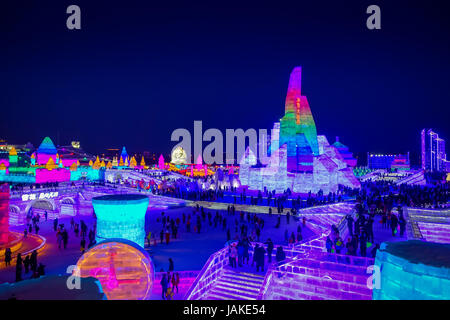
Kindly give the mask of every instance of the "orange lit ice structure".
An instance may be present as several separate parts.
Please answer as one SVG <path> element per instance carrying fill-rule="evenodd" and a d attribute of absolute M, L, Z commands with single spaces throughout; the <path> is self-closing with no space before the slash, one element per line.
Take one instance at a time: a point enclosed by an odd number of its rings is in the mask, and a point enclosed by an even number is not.
<path fill-rule="evenodd" d="M 147 252 L 134 243 L 124 239 L 112 239 L 102 242 L 93 247 L 88 251 L 78 260 L 77 265 L 80 277 L 96 277 L 100 282 L 103 290 L 109 300 L 142 300 L 149 299 L 152 292 L 152 287 L 154 283 L 154 267 L 152 261 Z"/>

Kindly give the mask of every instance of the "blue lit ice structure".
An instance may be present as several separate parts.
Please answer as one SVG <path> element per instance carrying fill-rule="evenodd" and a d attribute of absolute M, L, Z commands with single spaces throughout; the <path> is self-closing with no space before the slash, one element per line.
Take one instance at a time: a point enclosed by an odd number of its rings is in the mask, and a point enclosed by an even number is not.
<path fill-rule="evenodd" d="M 445 300 L 450 299 L 450 245 L 427 242 L 415 240 L 410 241 L 394 242 L 386 242 L 381 244 L 381 248 L 378 250 L 375 261 L 375 265 L 380 267 L 381 277 L 380 289 L 373 288 L 373 299 L 376 300 Z"/>
<path fill-rule="evenodd" d="M 96 197 L 92 199 L 93 206 L 97 217 L 96 242 L 100 242 L 112 238 L 123 238 L 134 242 L 143 247 L 145 238 L 145 216 L 147 208 L 149 204 L 149 199 L 147 196 L 138 194 L 118 194 L 116 195 L 108 195 Z"/>

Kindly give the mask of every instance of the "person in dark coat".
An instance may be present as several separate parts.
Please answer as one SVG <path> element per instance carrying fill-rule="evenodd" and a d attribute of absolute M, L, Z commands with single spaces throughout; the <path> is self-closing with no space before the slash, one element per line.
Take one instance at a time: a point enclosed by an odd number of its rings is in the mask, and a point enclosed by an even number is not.
<path fill-rule="evenodd" d="M 160 282 L 162 290 L 162 299 L 164 300 L 166 299 L 166 295 L 168 287 L 168 282 L 166 274 L 164 273 Z"/>
<path fill-rule="evenodd" d="M 399 214 L 399 219 L 398 223 L 400 227 L 400 237 L 403 237 L 404 235 L 404 234 L 406 227 L 406 221 L 402 213 Z"/>
<path fill-rule="evenodd" d="M 41 263 L 40 262 L 38 269 L 37 267 L 37 272 L 39 277 L 42 276 L 46 275 L 45 274 L 45 265 L 44 265 Z"/>
<path fill-rule="evenodd" d="M 360 252 L 362 257 L 366 257 L 367 253 L 367 234 L 364 232 L 362 232 L 359 241 L 360 239 Z"/>
<path fill-rule="evenodd" d="M 277 247 L 276 255 L 276 259 L 277 265 L 280 265 L 282 261 L 283 261 L 287 258 L 286 257 L 284 250 L 283 250 L 282 246 L 278 246 L 280 247 Z M 281 273 L 278 273 L 278 277 L 281 277 Z"/>
<path fill-rule="evenodd" d="M 34 250 L 31 255 L 30 258 L 30 266 L 32 271 L 35 272 L 36 272 L 37 268 L 37 250 Z"/>
<path fill-rule="evenodd" d="M 258 246 L 255 250 L 254 255 L 256 256 L 254 257 L 256 264 L 256 271 L 259 272 L 261 268 L 261 271 L 264 271 L 264 258 L 266 251 L 263 246 Z"/>
<path fill-rule="evenodd" d="M 68 242 L 68 234 L 67 230 L 64 230 L 62 234 L 63 242 L 64 249 L 66 249 Z"/>
<path fill-rule="evenodd" d="M 391 226 L 392 236 L 395 236 L 398 223 L 398 219 L 395 214 L 392 214 L 391 221 Z"/>
<path fill-rule="evenodd" d="M 28 274 L 29 273 L 30 261 L 30 257 L 31 256 L 27 255 L 24 260 L 23 262 L 25 274 Z"/>
<path fill-rule="evenodd" d="M 267 244 L 267 250 L 268 258 L 268 262 L 271 263 L 272 259 L 272 254 L 274 247 L 274 245 L 271 239 L 269 237 L 265 244 Z"/>
<path fill-rule="evenodd" d="M 22 265 L 23 263 L 22 258 L 20 252 L 17 256 L 16 263 L 16 280 L 14 281 L 18 282 L 22 280 Z"/>
<path fill-rule="evenodd" d="M 168 271 L 171 272 L 175 271 L 174 270 L 174 263 L 172 259 L 172 258 L 167 259 L 169 260 L 169 267 Z"/>
<path fill-rule="evenodd" d="M 10 266 L 11 264 L 12 257 L 12 253 L 10 248 L 6 248 L 5 251 L 5 266 Z"/>
<path fill-rule="evenodd" d="M 353 236 L 353 225 L 354 221 L 351 215 L 347 215 L 346 217 L 348 230 L 350 238 L 351 237 Z"/>

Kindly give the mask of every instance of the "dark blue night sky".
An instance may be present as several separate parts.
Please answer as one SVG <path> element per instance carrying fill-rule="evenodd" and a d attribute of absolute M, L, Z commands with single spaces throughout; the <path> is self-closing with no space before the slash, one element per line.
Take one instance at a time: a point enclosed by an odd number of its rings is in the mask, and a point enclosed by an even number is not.
<path fill-rule="evenodd" d="M 56 1 L 2 2 L 0 10 L 0 65 L 1 105 L 0 136 L 12 143 L 31 142 L 37 146 L 46 134 L 63 145 L 78 139 L 86 151 L 96 154 L 107 148 L 126 146 L 130 153 L 146 150 L 168 153 L 175 143 L 169 141 L 173 129 L 182 127 L 193 131 L 193 120 L 203 120 L 203 128 L 269 128 L 282 116 L 290 70 L 299 64 L 303 67 L 302 92 L 307 96 L 320 134 L 325 134 L 332 144 L 337 134 L 341 141 L 363 157 L 367 151 L 389 153 L 409 151 L 417 164 L 420 145 L 420 129 L 431 126 L 450 143 L 449 115 L 450 87 L 450 20 L 444 2 L 376 1 L 300 1 L 275 8 L 279 2 L 252 2 L 240 7 L 221 1 L 179 4 L 169 1 L 165 7 L 153 6 L 150 1 L 72 1 Z M 80 5 L 82 15 L 82 29 L 78 31 L 66 29 L 66 7 L 72 4 Z M 381 30 L 370 31 L 366 27 L 366 7 L 377 3 L 381 8 Z"/>

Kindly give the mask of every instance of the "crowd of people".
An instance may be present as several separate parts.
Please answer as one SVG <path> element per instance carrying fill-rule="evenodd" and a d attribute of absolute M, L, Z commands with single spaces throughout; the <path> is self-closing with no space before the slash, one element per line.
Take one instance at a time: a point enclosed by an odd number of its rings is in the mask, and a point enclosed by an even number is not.
<path fill-rule="evenodd" d="M 235 204 L 243 204 L 267 206 L 276 206 L 279 212 L 283 212 L 283 208 L 292 208 L 296 209 L 339 202 L 343 201 L 344 197 L 354 197 L 359 190 L 340 186 L 337 192 L 326 194 L 321 190 L 315 195 L 310 192 L 304 196 L 294 195 L 289 188 L 282 193 L 276 194 L 275 190 L 270 191 L 266 189 L 256 192 L 252 191 L 248 191 L 244 188 L 240 188 L 231 186 L 223 186 L 216 188 L 199 188 L 198 184 L 193 184 L 195 188 L 188 188 L 185 179 L 167 179 L 164 188 L 156 191 L 158 194 L 195 201 L 210 201 L 227 202 Z M 204 185 L 208 185 L 208 181 L 212 178 L 202 177 L 197 177 L 196 182 L 200 181 Z"/>
<path fill-rule="evenodd" d="M 432 186 L 410 185 L 405 184 L 397 185 L 395 183 L 387 181 L 365 182 L 356 195 L 357 200 L 366 202 L 368 206 L 375 204 L 378 208 L 379 206 L 386 207 L 387 211 L 392 210 L 393 207 L 404 206 L 422 208 L 433 208 L 437 209 L 447 207 L 450 199 L 450 182 L 442 183 Z"/>
<path fill-rule="evenodd" d="M 33 250 L 31 254 L 27 254 L 25 258 L 22 258 L 22 254 L 18 253 L 16 257 L 15 280 L 17 282 L 22 281 L 31 271 L 31 276 L 28 278 L 38 278 L 43 275 L 45 275 L 45 266 L 41 263 L 38 264 L 38 259 L 37 261 L 38 254 L 37 250 Z M 10 248 L 5 248 L 5 263 L 6 267 L 11 266 L 12 256 L 12 252 Z"/>
<path fill-rule="evenodd" d="M 271 264 L 273 256 L 274 244 L 269 237 L 266 242 L 262 244 L 257 242 L 252 244 L 246 236 L 236 241 L 229 242 L 228 251 L 229 265 L 235 269 L 244 267 L 250 265 L 250 254 L 252 252 L 251 267 L 256 266 L 255 272 L 264 272 L 266 257 L 267 255 L 267 262 Z M 282 246 L 278 246 L 276 251 L 275 258 L 276 263 L 279 264 L 287 258 Z"/>

